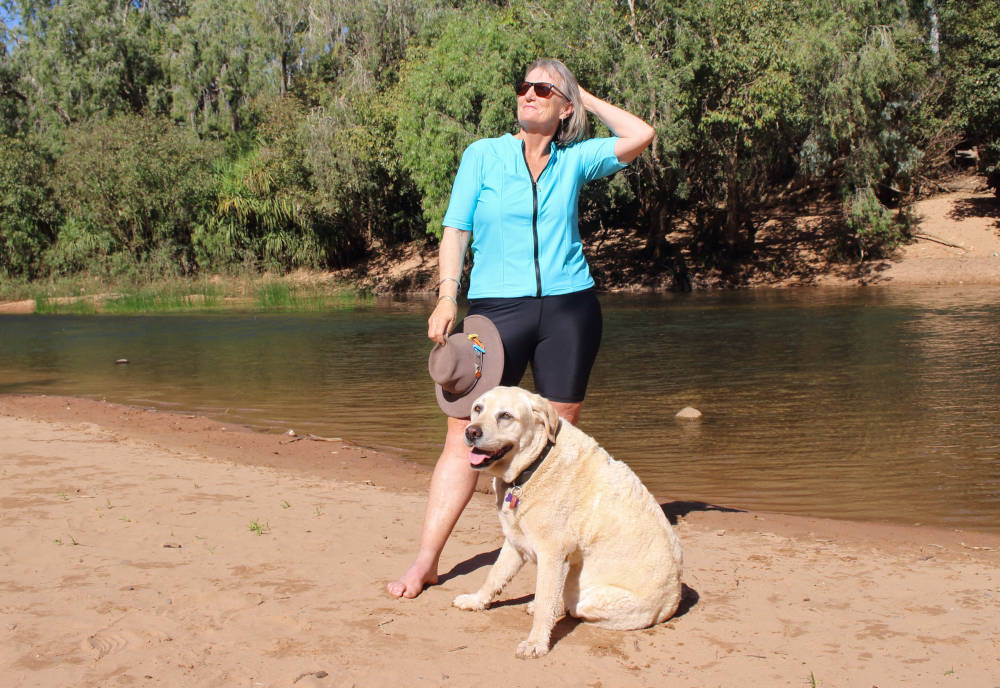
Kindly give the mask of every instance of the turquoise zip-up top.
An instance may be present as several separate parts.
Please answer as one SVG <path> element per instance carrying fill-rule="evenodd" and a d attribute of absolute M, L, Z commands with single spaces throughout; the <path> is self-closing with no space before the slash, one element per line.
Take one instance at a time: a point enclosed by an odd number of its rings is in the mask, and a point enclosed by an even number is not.
<path fill-rule="evenodd" d="M 564 294 L 588 289 L 594 285 L 582 248 L 578 225 L 578 195 L 584 183 L 615 173 L 627 166 L 619 162 L 614 153 L 616 137 L 590 139 L 562 147 L 551 145 L 548 163 L 536 181 L 532 180 L 521 141 L 510 134 L 474 142 L 464 151 L 454 183 L 443 225 L 472 233 L 473 263 L 468 298 L 520 297 Z"/>

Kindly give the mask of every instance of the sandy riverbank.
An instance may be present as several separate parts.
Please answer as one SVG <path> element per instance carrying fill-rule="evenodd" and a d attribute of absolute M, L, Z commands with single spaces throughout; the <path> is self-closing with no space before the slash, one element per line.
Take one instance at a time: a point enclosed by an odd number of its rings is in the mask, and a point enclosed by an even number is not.
<path fill-rule="evenodd" d="M 512 651 L 530 625 L 523 609 L 532 589 L 532 571 L 521 572 L 502 604 L 482 614 L 465 613 L 449 606 L 454 595 L 477 588 L 502 538 L 488 495 L 476 494 L 443 555 L 443 581 L 415 600 L 390 599 L 383 585 L 406 567 L 417 543 L 428 476 L 426 469 L 344 442 L 259 434 L 198 418 L 75 399 L 0 395 L 0 591 L 0 674 L 10 686 L 377 686 L 400 685 L 509 686 L 824 686 L 1000 686 L 1000 536 L 919 528 L 900 528 L 729 511 L 683 502 L 684 495 L 659 495 L 676 520 L 685 551 L 687 596 L 678 617 L 652 629 L 626 633 L 605 631 L 565 620 L 557 627 L 554 651 L 530 663 L 515 659 Z"/>

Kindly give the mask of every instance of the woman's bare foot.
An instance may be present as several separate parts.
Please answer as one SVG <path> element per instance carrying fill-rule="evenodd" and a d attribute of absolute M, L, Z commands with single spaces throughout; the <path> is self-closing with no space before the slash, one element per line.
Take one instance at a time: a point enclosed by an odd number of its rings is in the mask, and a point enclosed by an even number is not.
<path fill-rule="evenodd" d="M 415 561 L 404 575 L 399 579 L 387 584 L 387 590 L 392 596 L 410 599 L 417 597 L 427 585 L 435 585 L 438 581 L 436 566 L 429 566 L 419 561 Z"/>

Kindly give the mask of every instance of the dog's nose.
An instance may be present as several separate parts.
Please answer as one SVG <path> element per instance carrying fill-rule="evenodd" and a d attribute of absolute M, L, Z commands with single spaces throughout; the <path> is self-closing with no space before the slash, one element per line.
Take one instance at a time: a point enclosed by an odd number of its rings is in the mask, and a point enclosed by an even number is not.
<path fill-rule="evenodd" d="M 480 439 L 483 435 L 482 430 L 479 426 L 471 424 L 466 427 L 465 434 L 466 439 L 470 444 Z"/>

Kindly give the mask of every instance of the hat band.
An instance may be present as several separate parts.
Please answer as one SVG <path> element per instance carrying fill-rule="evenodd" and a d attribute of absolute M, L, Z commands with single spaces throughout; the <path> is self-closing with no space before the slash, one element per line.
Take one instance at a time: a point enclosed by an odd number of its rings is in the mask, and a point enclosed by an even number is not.
<path fill-rule="evenodd" d="M 474 378 L 471 384 L 462 392 L 452 393 L 458 396 L 465 396 L 475 387 L 482 375 L 483 361 L 486 350 L 479 338 L 478 334 L 474 333 L 467 334 L 467 339 L 473 343 L 472 347 L 475 353 L 474 374 Z"/>

